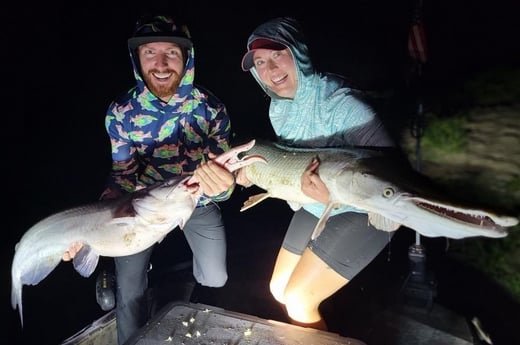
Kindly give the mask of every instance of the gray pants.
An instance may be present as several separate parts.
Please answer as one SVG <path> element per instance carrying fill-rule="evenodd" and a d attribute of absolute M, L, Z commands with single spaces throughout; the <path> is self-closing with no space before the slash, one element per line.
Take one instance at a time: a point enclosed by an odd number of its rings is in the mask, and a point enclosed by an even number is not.
<path fill-rule="evenodd" d="M 196 208 L 188 222 L 182 230 L 191 248 L 193 255 L 193 273 L 196 280 L 202 285 L 212 287 L 221 287 L 227 282 L 226 251 L 226 236 L 220 209 L 214 203 L 207 206 Z M 143 251 L 133 255 L 115 258 L 115 271 L 117 287 L 116 296 L 116 317 L 118 344 L 122 345 L 149 320 L 149 309 L 145 293 L 148 286 L 148 275 L 149 261 L 153 250 L 153 246 Z"/>
<path fill-rule="evenodd" d="M 379 230 L 368 224 L 368 215 L 363 213 L 347 212 L 336 215 L 329 218 L 322 233 L 312 242 L 311 235 L 319 219 L 302 208 L 294 214 L 287 231 L 282 245 L 286 250 L 299 255 L 308 247 L 330 267 L 346 279 L 350 280 L 372 261 L 390 241 L 393 233 Z"/>

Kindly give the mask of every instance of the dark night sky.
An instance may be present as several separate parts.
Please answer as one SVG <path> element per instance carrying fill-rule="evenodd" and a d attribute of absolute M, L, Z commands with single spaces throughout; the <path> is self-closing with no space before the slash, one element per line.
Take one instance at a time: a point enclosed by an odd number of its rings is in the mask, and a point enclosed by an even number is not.
<path fill-rule="evenodd" d="M 13 113 L 8 116 L 8 123 L 14 120 L 14 127 L 7 135 L 18 149 L 7 153 L 8 160 L 15 159 L 16 167 L 8 171 L 14 181 L 18 181 L 22 173 L 24 183 L 23 204 L 30 198 L 33 202 L 45 204 L 40 216 L 67 204 L 73 193 L 81 200 L 97 196 L 108 167 L 108 144 L 104 130 L 104 113 L 109 103 L 115 96 L 129 88 L 134 82 L 126 45 L 136 20 L 141 14 L 163 12 L 180 16 L 189 24 L 196 48 L 196 82 L 209 88 L 227 104 L 236 136 L 248 138 L 270 130 L 266 112 L 268 101 L 250 75 L 241 71 L 240 64 L 248 36 L 257 25 L 274 16 L 292 15 L 300 19 L 308 39 L 314 63 L 318 68 L 345 75 L 362 88 L 378 90 L 402 90 L 406 84 L 406 72 L 411 66 L 406 47 L 407 34 L 412 16 L 413 1 L 396 1 L 369 0 L 344 2 L 342 11 L 325 2 L 304 5 L 300 2 L 248 2 L 241 6 L 219 5 L 215 2 L 163 1 L 131 1 L 117 6 L 111 2 L 48 2 L 30 6 L 24 4 L 18 15 L 7 14 L 8 62 L 4 84 Z M 424 66 L 423 84 L 430 92 L 436 92 L 490 67 L 520 62 L 519 46 L 516 42 L 519 30 L 515 16 L 518 6 L 504 0 L 492 2 L 474 1 L 468 6 L 466 0 L 424 1 L 423 12 L 429 50 L 429 62 Z M 46 203 L 49 195 L 56 195 L 57 203 Z M 32 191 L 37 187 L 41 191 L 36 197 Z"/>
<path fill-rule="evenodd" d="M 183 17 L 188 23 L 195 43 L 196 55 L 196 82 L 209 88 L 227 104 L 234 130 L 239 137 L 255 136 L 269 129 L 266 113 L 268 102 L 250 74 L 241 71 L 240 64 L 248 36 L 255 27 L 266 20 L 277 16 L 292 15 L 300 19 L 306 33 L 315 65 L 321 69 L 346 75 L 355 83 L 365 88 L 382 90 L 403 88 L 410 63 L 406 48 L 407 33 L 412 15 L 413 1 L 366 0 L 360 1 L 293 3 L 278 1 L 243 1 L 241 5 L 216 5 L 219 1 L 204 2 L 192 1 L 129 1 L 114 5 L 111 1 L 78 3 L 74 1 L 42 2 L 32 5 L 20 1 L 18 10 L 3 13 L 5 42 L 3 80 L 9 128 L 4 149 L 4 168 L 7 172 L 8 190 L 14 192 L 13 210 L 23 216 L 10 219 L 9 238 L 2 262 L 11 262 L 15 243 L 29 227 L 39 219 L 61 209 L 97 199 L 109 167 L 109 145 L 104 129 L 104 115 L 109 102 L 117 95 L 132 86 L 133 79 L 126 41 L 139 14 L 161 12 Z M 458 83 L 477 72 L 496 66 L 518 63 L 520 59 L 518 40 L 518 6 L 504 0 L 486 1 L 439 0 L 424 2 L 424 18 L 431 60 L 424 66 L 424 84 L 431 90 L 441 89 L 451 83 Z M 6 295 L 2 294 L 2 308 L 11 312 Z M 4 270 L 4 289 L 10 279 Z M 343 9 L 336 8 L 340 2 Z"/>

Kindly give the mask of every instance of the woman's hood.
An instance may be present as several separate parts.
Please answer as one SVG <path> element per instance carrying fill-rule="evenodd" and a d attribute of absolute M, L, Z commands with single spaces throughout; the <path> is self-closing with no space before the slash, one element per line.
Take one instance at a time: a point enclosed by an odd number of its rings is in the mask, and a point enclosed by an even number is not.
<path fill-rule="evenodd" d="M 295 62 L 299 84 L 306 78 L 314 75 L 315 71 L 309 56 L 308 48 L 303 35 L 302 30 L 296 20 L 290 17 L 279 17 L 266 22 L 257 27 L 249 37 L 247 44 L 248 51 L 250 51 L 254 41 L 258 39 L 267 39 L 281 44 L 289 48 L 293 56 Z M 261 81 L 254 67 L 249 70 L 262 88 L 271 98 L 280 98 L 267 88 Z"/>

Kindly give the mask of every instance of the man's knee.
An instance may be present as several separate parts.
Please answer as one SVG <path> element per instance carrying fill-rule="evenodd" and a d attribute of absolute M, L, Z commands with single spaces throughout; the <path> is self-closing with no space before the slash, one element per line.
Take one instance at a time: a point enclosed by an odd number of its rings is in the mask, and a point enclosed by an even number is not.
<path fill-rule="evenodd" d="M 217 288 L 222 287 L 226 284 L 228 277 L 227 273 L 223 272 L 223 273 L 216 275 L 218 274 L 213 274 L 205 276 L 196 277 L 197 281 L 202 285 L 204 286 Z"/>

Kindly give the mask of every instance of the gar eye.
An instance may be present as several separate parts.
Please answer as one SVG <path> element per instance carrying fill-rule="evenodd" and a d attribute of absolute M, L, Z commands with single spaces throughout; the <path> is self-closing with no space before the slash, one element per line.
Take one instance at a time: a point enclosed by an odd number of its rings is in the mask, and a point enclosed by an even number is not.
<path fill-rule="evenodd" d="M 383 196 L 386 198 L 392 197 L 394 194 L 395 193 L 393 188 L 389 187 L 387 188 L 385 188 L 383 192 Z"/>

